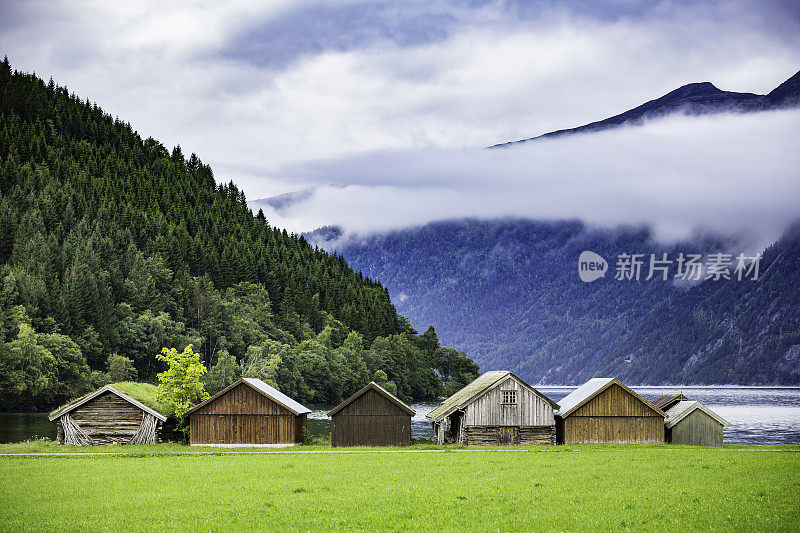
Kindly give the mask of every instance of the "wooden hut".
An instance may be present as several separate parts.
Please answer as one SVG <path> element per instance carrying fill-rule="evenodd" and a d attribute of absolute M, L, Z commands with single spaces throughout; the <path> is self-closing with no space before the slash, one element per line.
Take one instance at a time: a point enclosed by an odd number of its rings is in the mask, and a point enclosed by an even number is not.
<path fill-rule="evenodd" d="M 375 383 L 371 382 L 327 413 L 331 418 L 331 446 L 406 446 L 411 445 L 411 418 L 416 412 L 393 395 Z"/>
<path fill-rule="evenodd" d="M 666 440 L 671 443 L 721 447 L 723 443 L 723 428 L 731 424 L 698 401 L 680 401 L 665 412 L 668 417 L 666 421 Z"/>
<path fill-rule="evenodd" d="M 307 426 L 307 415 L 311 410 L 258 379 L 244 377 L 188 411 L 190 426 L 190 445 L 254 446 L 252 445 L 289 445 L 300 441 Z"/>
<path fill-rule="evenodd" d="M 485 373 L 446 400 L 436 409 L 426 416 L 432 421 L 436 438 L 439 443 L 458 443 L 470 445 L 500 445 L 515 444 L 526 445 L 555 443 L 555 430 L 554 409 L 559 409 L 557 404 L 508 371 L 491 371 Z"/>
<path fill-rule="evenodd" d="M 651 402 L 655 406 L 666 413 L 670 408 L 676 404 L 681 401 L 689 401 L 690 399 L 681 393 L 677 394 L 669 394 L 663 395 Z"/>
<path fill-rule="evenodd" d="M 560 410 L 555 413 L 558 438 L 558 443 L 663 443 L 665 438 L 664 429 L 665 413 L 615 378 L 594 378 L 585 383 L 559 402 Z"/>
<path fill-rule="evenodd" d="M 149 407 L 136 399 L 112 386 L 108 385 L 86 395 L 55 411 L 49 417 L 50 421 L 57 421 L 58 429 L 57 434 L 59 444 L 76 445 L 141 444 L 153 444 L 161 441 L 162 425 L 168 419 L 165 415 Z"/>

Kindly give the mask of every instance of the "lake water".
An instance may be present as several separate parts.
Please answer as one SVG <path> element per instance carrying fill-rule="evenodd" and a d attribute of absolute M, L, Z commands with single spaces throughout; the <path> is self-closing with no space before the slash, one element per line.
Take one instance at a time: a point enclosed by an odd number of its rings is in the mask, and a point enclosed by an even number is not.
<path fill-rule="evenodd" d="M 682 392 L 688 397 L 706 405 L 732 424 L 724 429 L 724 443 L 729 444 L 800 444 L 800 387 L 742 387 L 724 386 L 712 387 L 677 386 L 673 387 L 632 387 L 647 400 L 652 400 L 664 394 Z M 14 442 L 41 438 L 56 439 L 55 424 L 49 422 L 46 413 L 0 413 L 0 443 Z M 433 434 L 430 421 L 424 416 L 439 405 L 435 402 L 411 404 L 416 413 L 412 420 L 412 436 L 416 438 L 431 438 Z M 309 433 L 313 435 L 325 435 L 330 433 L 330 419 L 325 415 L 332 406 L 315 406 L 308 420 Z M 538 386 L 537 390 L 558 402 L 576 387 L 552 386 Z"/>
<path fill-rule="evenodd" d="M 631 387 L 649 401 L 665 394 L 681 392 L 691 399 L 703 403 L 732 424 L 724 429 L 724 443 L 729 444 L 800 444 L 800 387 L 749 387 L 727 386 L 708 387 L 694 386 L 667 386 L 663 387 Z M 433 438 L 432 423 L 424 416 L 437 407 L 437 402 L 411 404 L 416 413 L 412 420 L 412 438 Z M 325 416 L 326 410 L 318 409 L 309 414 L 309 432 L 330 433 L 330 420 Z M 567 386 L 551 386 L 543 385 L 534 387 L 557 403 L 577 387 Z"/>

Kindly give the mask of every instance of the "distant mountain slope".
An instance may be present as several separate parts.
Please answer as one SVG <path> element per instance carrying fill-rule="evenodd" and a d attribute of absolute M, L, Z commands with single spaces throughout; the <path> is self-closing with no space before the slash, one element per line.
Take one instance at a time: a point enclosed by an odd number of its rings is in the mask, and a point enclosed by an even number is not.
<path fill-rule="evenodd" d="M 280 215 L 284 215 L 296 204 L 309 199 L 314 194 L 314 187 L 281 194 L 266 198 L 248 201 L 248 206 L 256 212 L 260 209 L 267 208 L 275 212 Z"/>
<path fill-rule="evenodd" d="M 653 241 L 647 231 L 631 229 L 616 232 L 592 230 L 578 222 L 536 222 L 525 220 L 464 220 L 437 223 L 351 241 L 339 247 L 349 264 L 386 284 L 400 312 L 417 324 L 436 323 L 440 340 L 470 353 L 484 370 L 506 368 L 535 383 L 576 383 L 600 374 L 612 374 L 638 384 L 679 383 L 800 383 L 800 238 L 794 229 L 764 254 L 760 281 L 707 281 L 689 290 L 658 280 L 634 282 L 613 280 L 614 259 L 620 253 L 698 252 L 731 248 L 731 243 L 711 240 L 677 245 L 667 251 Z M 593 250 L 608 259 L 612 273 L 592 283 L 582 283 L 577 276 L 577 258 L 582 250 Z"/>
<path fill-rule="evenodd" d="M 654 378 L 658 381 L 692 382 L 695 376 L 702 376 L 706 383 L 800 383 L 800 225 L 795 225 L 777 242 L 763 253 L 760 278 L 754 282 L 708 282 L 660 303 L 612 352 L 602 372 L 629 376 L 636 383 Z"/>
<path fill-rule="evenodd" d="M 749 112 L 784 108 L 800 105 L 800 71 L 766 95 L 725 91 L 719 89 L 709 82 L 687 84 L 659 98 L 647 102 L 639 106 L 609 118 L 577 127 L 559 130 L 526 139 L 496 144 L 489 148 L 508 147 L 517 144 L 544 138 L 549 138 L 578 133 L 590 133 L 626 125 L 638 125 L 646 120 L 658 118 L 677 112 L 693 115 L 698 115 L 731 111 Z"/>

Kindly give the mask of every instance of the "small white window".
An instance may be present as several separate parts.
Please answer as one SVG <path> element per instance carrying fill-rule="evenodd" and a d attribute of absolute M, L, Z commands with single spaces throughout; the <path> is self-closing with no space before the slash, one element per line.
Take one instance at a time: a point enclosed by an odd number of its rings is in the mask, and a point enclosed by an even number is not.
<path fill-rule="evenodd" d="M 516 405 L 517 401 L 516 390 L 502 390 L 502 404 L 509 404 Z"/>

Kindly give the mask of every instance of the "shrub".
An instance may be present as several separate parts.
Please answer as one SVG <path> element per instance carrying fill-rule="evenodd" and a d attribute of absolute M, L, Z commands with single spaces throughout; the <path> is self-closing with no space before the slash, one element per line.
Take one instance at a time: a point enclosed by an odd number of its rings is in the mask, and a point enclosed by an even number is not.
<path fill-rule="evenodd" d="M 311 445 L 315 442 L 313 438 L 309 433 L 306 428 L 304 428 L 300 435 L 300 444 L 303 445 Z"/>

